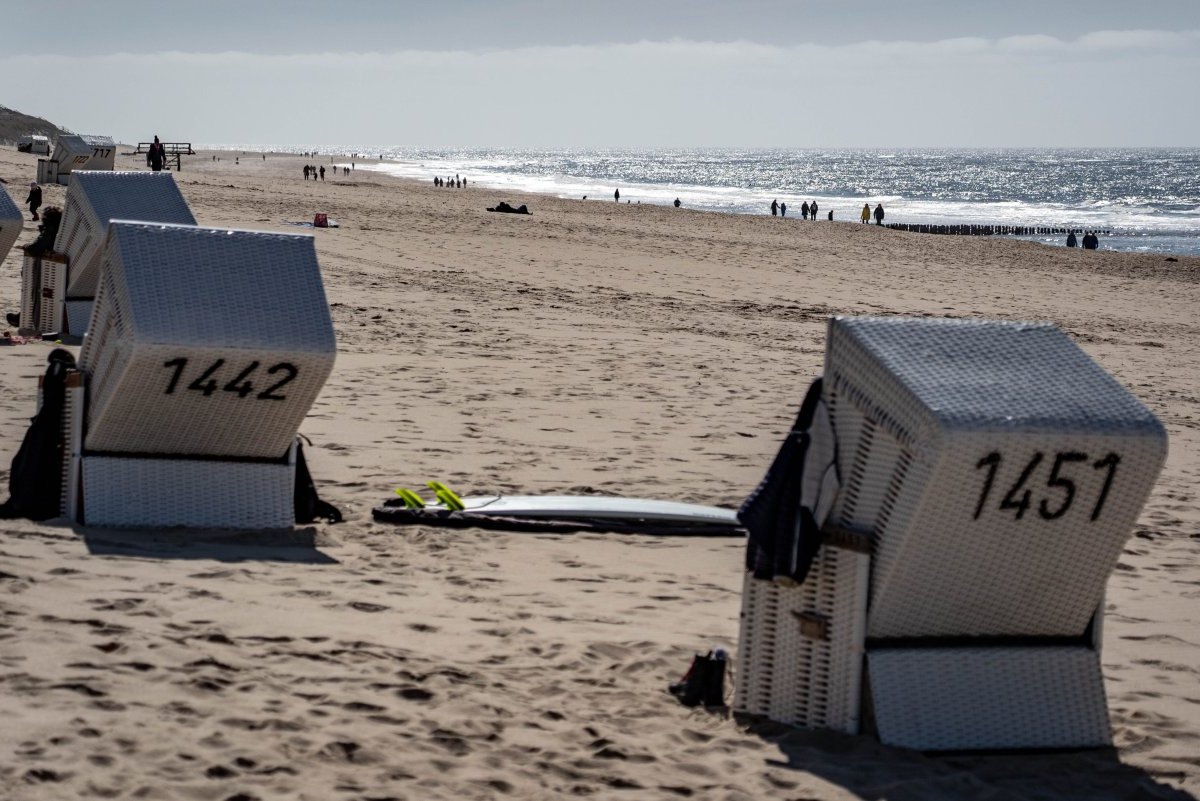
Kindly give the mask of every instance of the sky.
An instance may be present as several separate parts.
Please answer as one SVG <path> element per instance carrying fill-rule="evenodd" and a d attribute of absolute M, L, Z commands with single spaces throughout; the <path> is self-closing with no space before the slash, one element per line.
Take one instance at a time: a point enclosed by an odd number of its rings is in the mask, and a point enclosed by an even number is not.
<path fill-rule="evenodd" d="M 1200 145 L 1200 0 L 859 0 L 489 0 L 354 0 L 206 0 L 198 2 L 127 0 L 0 0 L 0 99 L 0 103 L 75 131 L 135 142 L 153 137 L 194 143 L 329 147 L 732 148 L 875 147 L 1115 147 Z"/>

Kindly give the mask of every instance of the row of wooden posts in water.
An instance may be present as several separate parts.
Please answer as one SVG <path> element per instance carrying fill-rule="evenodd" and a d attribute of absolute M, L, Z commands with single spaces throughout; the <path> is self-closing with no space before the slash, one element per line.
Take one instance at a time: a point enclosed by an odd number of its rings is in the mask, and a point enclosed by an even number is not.
<path fill-rule="evenodd" d="M 968 236 L 973 235 L 984 236 L 1007 235 L 1025 236 L 1044 235 L 1065 235 L 1071 233 L 1082 234 L 1089 231 L 1098 235 L 1111 235 L 1113 231 L 1104 229 L 1088 229 L 1057 227 L 967 224 L 946 225 L 894 223 L 885 225 L 891 229 L 910 232 Z"/>

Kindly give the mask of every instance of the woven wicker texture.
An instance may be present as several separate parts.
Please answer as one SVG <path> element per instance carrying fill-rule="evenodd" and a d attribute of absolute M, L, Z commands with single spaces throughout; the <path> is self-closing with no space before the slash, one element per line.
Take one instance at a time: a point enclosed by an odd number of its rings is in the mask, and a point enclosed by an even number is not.
<path fill-rule="evenodd" d="M 844 487 L 832 520 L 875 531 L 868 637 L 987 635 L 1081 635 L 1103 596 L 1105 584 L 1165 459 L 1167 435 L 1155 417 L 1063 334 L 1050 325 L 980 321 L 841 318 L 830 322 L 826 362 L 826 392 L 838 437 Z"/>
<path fill-rule="evenodd" d="M 255 529 L 291 527 L 294 522 L 294 465 L 207 461 L 85 456 L 83 460 L 83 501 L 84 521 L 88 526 L 127 527 L 172 527 Z"/>
<path fill-rule="evenodd" d="M 114 219 L 194 225 L 196 221 L 170 173 L 164 172 L 120 172 L 85 170 L 72 173 L 67 191 L 62 222 L 56 239 L 55 250 L 67 254 L 70 260 L 69 296 L 73 298 L 89 298 L 95 295 L 99 273 L 100 251 L 109 222 Z"/>
<path fill-rule="evenodd" d="M 4 259 L 18 238 L 23 228 L 23 215 L 21 210 L 10 197 L 4 188 L 0 185 L 0 262 Z"/>
<path fill-rule="evenodd" d="M 787 724 L 857 733 L 859 722 L 859 686 L 861 678 L 863 626 L 869 556 L 825 546 L 819 553 L 805 582 L 799 586 L 784 586 L 745 575 L 739 639 L 739 673 L 734 706 L 740 711 L 762 715 Z M 798 613 L 825 622 L 829 639 L 816 639 L 803 635 Z"/>
<path fill-rule="evenodd" d="M 886 744 L 921 750 L 947 750 L 1100 747 L 1110 745 L 1110 730 L 1100 666 L 1095 651 L 1082 647 L 899 649 L 873 652 L 868 655 L 869 679 L 879 737 Z"/>
<path fill-rule="evenodd" d="M 93 300 L 74 300 L 68 299 L 65 303 L 65 331 L 75 335 L 82 336 L 88 329 L 91 314 L 94 304 Z"/>
<path fill-rule="evenodd" d="M 52 257 L 38 257 L 25 254 L 23 258 L 21 278 L 21 294 L 20 317 L 22 326 L 46 333 L 63 331 L 63 299 L 66 284 L 67 264 Z"/>
<path fill-rule="evenodd" d="M 102 451 L 278 457 L 286 451 L 333 367 L 336 351 L 334 333 L 311 236 L 113 221 L 105 245 L 101 284 L 78 364 L 89 375 L 88 450 Z"/>

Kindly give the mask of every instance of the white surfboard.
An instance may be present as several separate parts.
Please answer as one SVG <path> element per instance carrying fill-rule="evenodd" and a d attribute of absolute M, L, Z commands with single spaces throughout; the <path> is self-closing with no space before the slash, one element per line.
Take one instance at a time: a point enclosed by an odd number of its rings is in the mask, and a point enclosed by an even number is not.
<path fill-rule="evenodd" d="M 469 514 L 571 520 L 588 519 L 637 520 L 675 524 L 739 526 L 736 510 L 710 506 L 659 500 L 603 496 L 513 496 L 494 495 L 461 498 Z"/>

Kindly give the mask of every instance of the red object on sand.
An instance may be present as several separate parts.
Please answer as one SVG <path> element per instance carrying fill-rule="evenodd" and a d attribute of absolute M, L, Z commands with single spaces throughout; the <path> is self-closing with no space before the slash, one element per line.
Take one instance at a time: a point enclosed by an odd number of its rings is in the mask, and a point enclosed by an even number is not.
<path fill-rule="evenodd" d="M 313 226 L 316 227 L 328 227 L 327 213 L 316 213 L 314 217 Z"/>

